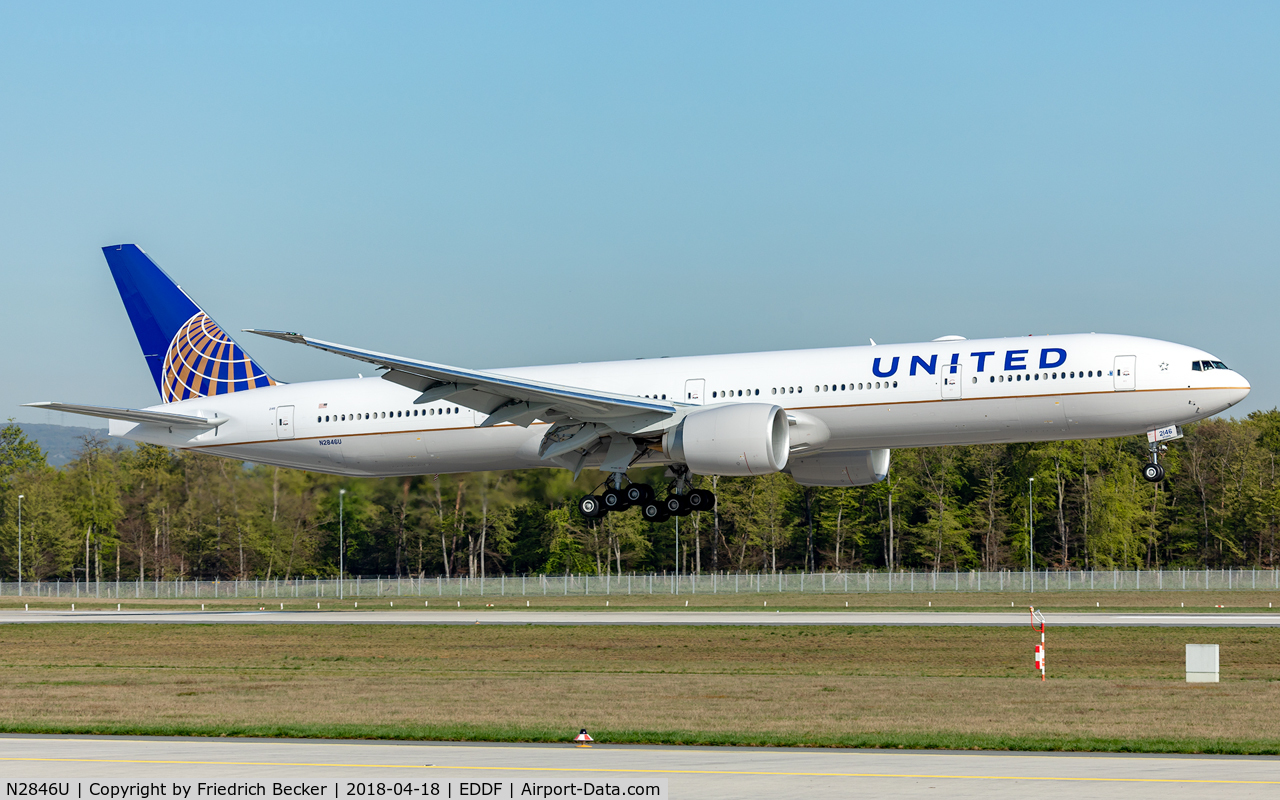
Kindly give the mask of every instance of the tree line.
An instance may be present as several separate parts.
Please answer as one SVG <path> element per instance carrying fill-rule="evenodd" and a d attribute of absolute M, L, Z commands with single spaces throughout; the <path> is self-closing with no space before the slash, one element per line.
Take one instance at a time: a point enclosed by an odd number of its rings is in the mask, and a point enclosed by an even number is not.
<path fill-rule="evenodd" d="M 1280 450 L 1280 410 L 1234 419 L 1210 419 L 1188 427 L 1163 458 L 1167 479 L 1150 485 L 1139 474 L 1148 457 L 1145 437 L 1043 443 L 896 449 L 888 480 L 869 487 L 803 488 L 782 473 L 758 478 L 697 478 L 719 498 L 714 510 L 690 515 L 678 520 L 649 525 L 633 509 L 588 522 L 576 510 L 576 498 L 598 488 L 601 473 L 585 473 L 576 481 L 564 470 L 532 470 L 378 479 L 344 478 L 233 461 L 145 444 L 128 449 L 88 435 L 70 463 L 56 469 L 14 423 L 0 429 L 0 576 L 17 579 L 20 494 L 23 580 L 327 577 L 338 573 L 340 529 L 347 574 L 472 576 L 648 572 L 900 570 L 1101 569 L 1274 566 L 1280 495 L 1275 459 Z M 658 487 L 665 482 L 660 468 L 631 474 Z"/>

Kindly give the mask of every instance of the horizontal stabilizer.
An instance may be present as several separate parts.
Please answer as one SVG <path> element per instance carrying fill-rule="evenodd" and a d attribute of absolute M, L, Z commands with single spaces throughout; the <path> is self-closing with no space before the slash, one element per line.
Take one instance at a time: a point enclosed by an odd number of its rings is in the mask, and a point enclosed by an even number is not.
<path fill-rule="evenodd" d="M 165 412 L 68 404 L 47 401 L 23 404 L 28 407 L 72 413 L 101 418 L 172 427 L 181 427 L 210 429 L 219 426 L 228 421 L 226 417 L 211 419 L 201 417 Z"/>

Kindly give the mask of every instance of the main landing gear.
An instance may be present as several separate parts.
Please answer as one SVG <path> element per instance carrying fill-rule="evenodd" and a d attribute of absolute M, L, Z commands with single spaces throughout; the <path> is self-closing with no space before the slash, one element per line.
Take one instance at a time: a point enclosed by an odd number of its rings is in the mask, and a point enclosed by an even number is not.
<path fill-rule="evenodd" d="M 614 485 L 598 495 L 592 494 L 582 497 L 578 502 L 579 511 L 586 519 L 597 519 L 612 511 L 622 511 L 634 506 L 639 506 L 641 515 L 647 522 L 664 522 L 672 516 L 686 516 L 695 511 L 709 511 L 715 506 L 715 496 L 713 492 L 703 489 L 691 489 L 688 468 L 681 465 L 670 469 L 676 478 L 668 488 L 666 498 L 659 500 L 653 488 L 646 484 L 628 482 L 624 473 L 616 473 L 610 477 Z"/>

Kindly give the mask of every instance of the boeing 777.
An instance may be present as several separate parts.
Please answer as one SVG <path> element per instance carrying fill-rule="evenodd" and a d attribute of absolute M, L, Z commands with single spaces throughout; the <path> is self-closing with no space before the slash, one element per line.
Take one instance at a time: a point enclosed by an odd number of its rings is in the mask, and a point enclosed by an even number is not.
<path fill-rule="evenodd" d="M 274 380 L 135 244 L 102 248 L 163 402 L 146 408 L 130 409 L 46 402 L 28 405 L 109 419 L 111 436 L 273 465 L 350 476 L 394 476 L 549 467 L 603 472 L 605 492 L 582 497 L 578 507 L 587 518 L 636 505 L 651 522 L 711 507 L 715 495 L 692 486 L 693 475 L 748 476 L 784 472 L 804 486 L 858 486 L 885 479 L 893 448 L 1115 437 L 1149 432 L 1152 460 L 1143 471 L 1148 481 L 1162 479 L 1157 432 L 1216 415 L 1244 399 L 1250 382 L 1215 356 L 1195 347 L 1126 335 L 1079 334 L 972 340 L 950 335 L 928 342 L 479 370 L 455 367 L 323 341 L 292 332 L 253 330 L 249 332 L 323 350 L 377 367 L 380 377 L 285 383 Z M 628 480 L 628 469 L 664 465 L 672 484 L 661 498 L 650 486 Z"/>

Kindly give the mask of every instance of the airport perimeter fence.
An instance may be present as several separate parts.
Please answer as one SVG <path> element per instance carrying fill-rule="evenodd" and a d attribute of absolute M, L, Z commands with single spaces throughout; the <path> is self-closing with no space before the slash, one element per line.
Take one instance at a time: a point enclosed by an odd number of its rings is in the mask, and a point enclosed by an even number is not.
<path fill-rule="evenodd" d="M 571 596 L 674 594 L 813 593 L 817 594 L 1002 592 L 1280 590 L 1280 570 L 1254 569 L 1101 571 L 903 572 L 742 573 L 583 575 L 539 575 L 474 578 L 354 576 L 342 579 L 308 578 L 291 579 L 209 580 L 0 582 L 0 596 L 27 596 L 35 598 L 156 599 L 296 599 L 319 600 L 381 598 L 423 599 L 427 604 L 431 598 Z"/>

